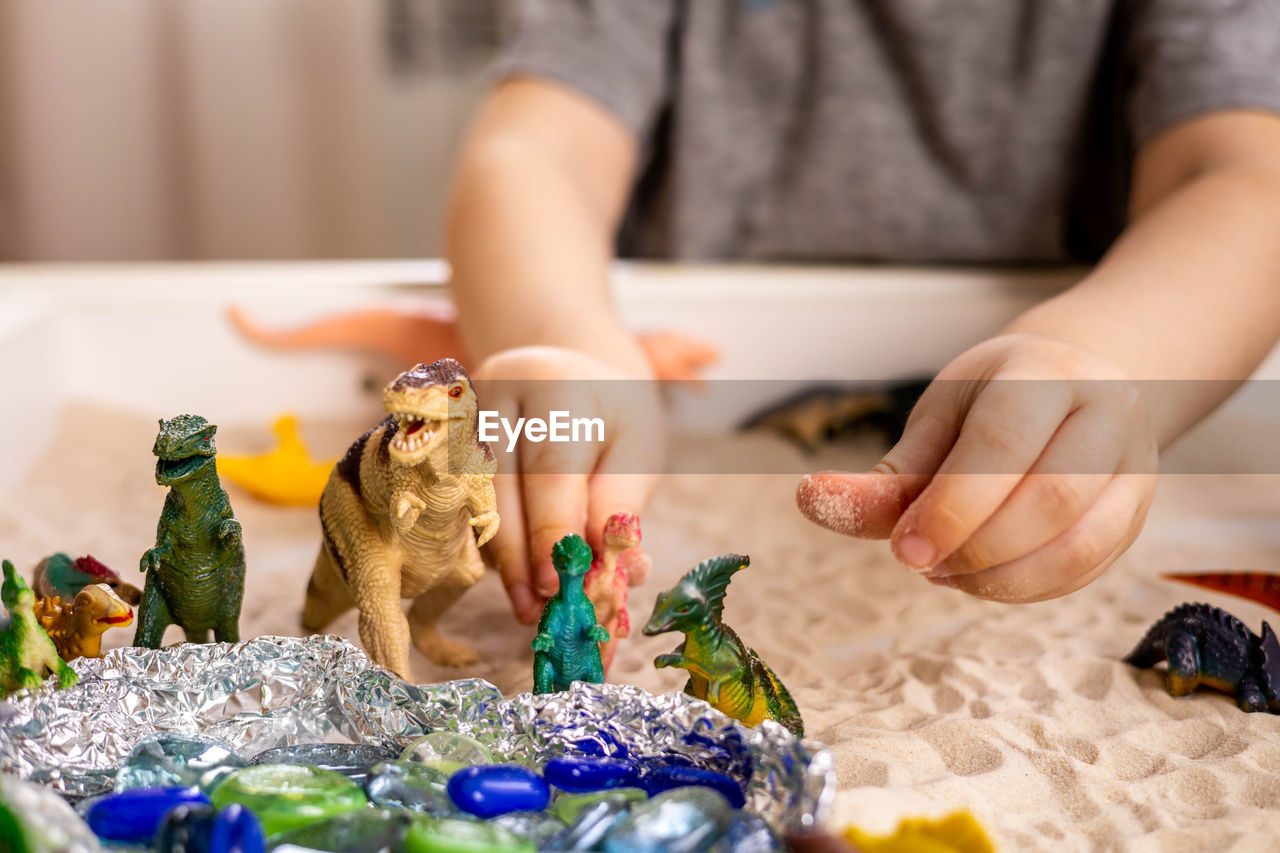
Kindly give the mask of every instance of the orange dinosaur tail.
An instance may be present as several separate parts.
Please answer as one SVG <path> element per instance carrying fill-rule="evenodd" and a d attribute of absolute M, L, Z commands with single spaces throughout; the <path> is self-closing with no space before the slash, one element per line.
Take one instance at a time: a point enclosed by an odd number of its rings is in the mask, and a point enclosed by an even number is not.
<path fill-rule="evenodd" d="M 387 355 L 402 364 L 430 363 L 447 356 L 465 361 L 466 355 L 456 331 L 453 315 L 446 310 L 409 312 L 374 309 L 356 311 L 332 316 L 292 329 L 271 329 L 253 320 L 241 307 L 233 306 L 227 311 L 230 322 L 246 338 L 264 347 L 280 350 L 333 349 L 351 349 Z"/>
<path fill-rule="evenodd" d="M 1241 597 L 1280 612 L 1280 575 L 1262 572 L 1209 572 L 1203 573 L 1161 574 L 1163 578 L 1189 584 L 1214 591 Z"/>

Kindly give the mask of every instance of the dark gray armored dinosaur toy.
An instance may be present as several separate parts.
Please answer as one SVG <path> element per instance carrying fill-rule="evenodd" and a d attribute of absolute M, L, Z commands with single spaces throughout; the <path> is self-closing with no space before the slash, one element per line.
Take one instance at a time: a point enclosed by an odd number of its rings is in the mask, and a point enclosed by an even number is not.
<path fill-rule="evenodd" d="M 146 576 L 134 645 L 159 649 L 167 625 L 179 624 L 189 642 L 206 642 L 211 629 L 217 642 L 238 642 L 238 621 L 243 597 L 245 566 L 241 526 L 235 518 L 216 471 L 215 425 L 196 415 L 180 415 L 170 420 L 163 420 L 152 452 L 158 457 L 155 476 L 158 484 L 170 487 L 157 527 L 156 545 L 142 556 L 139 567 Z"/>
<path fill-rule="evenodd" d="M 1201 684 L 1233 695 L 1243 711 L 1280 713 L 1280 642 L 1267 622 L 1263 621 L 1261 638 L 1255 634 L 1237 618 L 1219 608 L 1204 603 L 1180 604 L 1157 621 L 1124 660 L 1135 667 L 1148 668 L 1163 660 L 1168 660 L 1167 690 L 1174 697 L 1187 696 Z"/>

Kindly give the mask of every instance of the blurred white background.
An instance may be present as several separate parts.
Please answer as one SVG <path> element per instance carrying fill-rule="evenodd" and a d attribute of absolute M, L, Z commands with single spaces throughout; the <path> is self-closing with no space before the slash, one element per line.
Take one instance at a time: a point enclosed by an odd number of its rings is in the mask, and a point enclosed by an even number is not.
<path fill-rule="evenodd" d="M 112 0 L 103 3 L 0 0 L 0 260 L 399 257 L 437 255 L 442 208 L 451 159 L 483 81 L 484 69 L 512 25 L 514 0 Z"/>

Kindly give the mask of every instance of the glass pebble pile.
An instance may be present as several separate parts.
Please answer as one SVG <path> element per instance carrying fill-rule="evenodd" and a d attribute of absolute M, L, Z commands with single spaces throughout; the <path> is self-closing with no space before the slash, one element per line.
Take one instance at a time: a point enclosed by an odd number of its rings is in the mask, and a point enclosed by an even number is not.
<path fill-rule="evenodd" d="M 747 810 L 741 783 L 728 775 L 678 762 L 630 760 L 586 749 L 550 759 L 541 766 L 500 762 L 483 743 L 454 732 L 435 732 L 414 740 L 398 757 L 376 746 L 343 744 L 306 744 L 268 749 L 249 760 L 209 737 L 168 733 L 141 742 L 118 772 L 115 792 L 80 804 L 79 813 L 108 850 L 166 853 L 327 853 L 538 853 L 542 851 L 600 851 L 614 853 L 769 853 L 783 847 L 765 820 Z M 18 853 L 39 853 L 36 846 Z"/>

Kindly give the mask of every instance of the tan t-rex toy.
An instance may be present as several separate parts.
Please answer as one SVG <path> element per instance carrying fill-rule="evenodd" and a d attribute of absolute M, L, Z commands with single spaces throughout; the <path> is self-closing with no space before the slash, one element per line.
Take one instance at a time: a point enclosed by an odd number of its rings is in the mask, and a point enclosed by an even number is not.
<path fill-rule="evenodd" d="M 366 651 L 373 660 L 411 682 L 409 640 L 431 660 L 442 665 L 461 666 L 477 660 L 471 648 L 443 637 L 436 628 L 439 617 L 484 573 L 479 548 L 496 534 L 499 524 L 493 480 L 497 465 L 489 446 L 479 440 L 477 400 L 468 374 L 455 359 L 443 359 L 403 373 L 384 389 L 383 404 L 389 416 L 354 443 L 332 471 L 319 504 L 323 540 L 307 589 L 302 624 L 307 631 L 319 631 L 354 604 L 359 610 L 359 632 Z M 400 600 L 413 599 L 407 619 Z"/>

